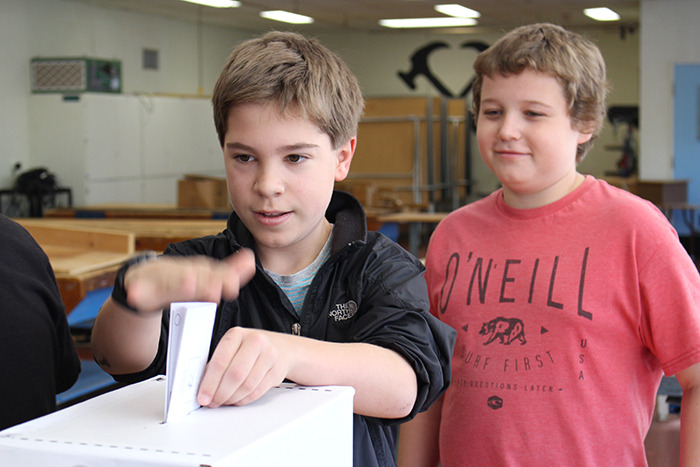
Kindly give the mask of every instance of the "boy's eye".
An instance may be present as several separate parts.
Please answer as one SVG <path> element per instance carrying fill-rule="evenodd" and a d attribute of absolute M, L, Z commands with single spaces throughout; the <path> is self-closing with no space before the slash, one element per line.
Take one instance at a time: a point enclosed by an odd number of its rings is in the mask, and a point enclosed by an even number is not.
<path fill-rule="evenodd" d="M 291 154 L 287 156 L 287 160 L 294 163 L 300 162 L 305 159 L 305 156 L 304 156 L 297 154 Z"/>
<path fill-rule="evenodd" d="M 531 117 L 540 117 L 544 116 L 544 114 L 540 112 L 534 111 L 526 111 L 525 114 L 526 116 Z"/>
<path fill-rule="evenodd" d="M 242 162 L 244 163 L 252 161 L 254 159 L 253 156 L 246 154 L 238 154 L 233 156 L 234 159 L 240 162 Z"/>
<path fill-rule="evenodd" d="M 496 109 L 484 109 L 484 111 L 482 112 L 484 116 L 491 117 L 500 115 L 500 111 Z"/>

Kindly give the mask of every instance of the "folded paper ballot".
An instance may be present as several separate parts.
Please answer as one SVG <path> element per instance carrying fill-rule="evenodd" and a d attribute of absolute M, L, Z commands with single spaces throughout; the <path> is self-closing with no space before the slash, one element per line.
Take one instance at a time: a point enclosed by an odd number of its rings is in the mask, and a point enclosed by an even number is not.
<path fill-rule="evenodd" d="M 0 465 L 41 467 L 98 466 L 181 466 L 242 467 L 283 465 L 305 467 L 324 466 L 352 467 L 353 387 L 304 387 L 286 383 L 269 391 L 259 400 L 244 406 L 227 406 L 214 409 L 202 408 L 178 420 L 163 424 L 162 412 L 166 383 L 163 375 L 113 391 L 40 418 L 0 431 Z"/>
<path fill-rule="evenodd" d="M 180 302 L 171 304 L 166 369 L 167 384 L 164 415 L 164 421 L 169 422 L 187 415 L 201 407 L 197 401 L 197 393 L 207 362 L 215 317 L 217 304 L 212 302 Z"/>

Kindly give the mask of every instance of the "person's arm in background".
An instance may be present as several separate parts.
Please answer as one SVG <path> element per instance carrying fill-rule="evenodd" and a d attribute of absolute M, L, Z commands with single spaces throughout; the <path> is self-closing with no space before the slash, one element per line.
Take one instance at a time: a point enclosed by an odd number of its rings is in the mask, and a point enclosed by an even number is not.
<path fill-rule="evenodd" d="M 700 362 L 687 368 L 679 372 L 675 375 L 683 390 L 681 406 L 681 429 L 680 452 L 680 467 L 687 467 L 696 466 L 700 465 Z"/>
<path fill-rule="evenodd" d="M 398 456 L 398 467 L 437 467 L 440 461 L 439 456 L 439 432 L 444 395 L 439 399 L 426 411 L 417 415 L 414 419 L 401 425 L 399 431 Z"/>

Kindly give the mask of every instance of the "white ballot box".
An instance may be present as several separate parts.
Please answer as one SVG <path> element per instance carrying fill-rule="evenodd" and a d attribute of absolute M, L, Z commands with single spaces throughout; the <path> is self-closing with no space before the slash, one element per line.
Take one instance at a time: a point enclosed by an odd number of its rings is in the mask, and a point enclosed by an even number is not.
<path fill-rule="evenodd" d="M 0 465 L 7 466 L 212 466 L 352 466 L 353 422 L 352 418 L 354 389 L 349 387 L 304 387 L 286 383 L 271 390 L 256 402 L 240 407 L 230 406 L 213 409 L 203 408 L 173 422 L 162 423 L 166 381 L 162 375 L 94 398 L 46 416 L 0 431 Z"/>

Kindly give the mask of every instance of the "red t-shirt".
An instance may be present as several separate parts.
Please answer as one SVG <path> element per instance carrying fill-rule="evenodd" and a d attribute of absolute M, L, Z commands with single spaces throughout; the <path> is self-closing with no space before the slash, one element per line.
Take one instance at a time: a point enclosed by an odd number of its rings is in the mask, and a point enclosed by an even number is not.
<path fill-rule="evenodd" d="M 664 215 L 650 203 L 589 176 L 579 188 L 561 200 L 541 208 L 520 210 L 505 205 L 500 189 L 486 198 L 456 210 L 439 225 L 431 238 L 426 261 L 432 313 L 459 331 L 452 364 L 453 378 L 444 400 L 440 436 L 441 461 L 445 467 L 471 465 L 507 466 L 564 465 L 589 466 L 646 464 L 643 442 L 650 425 L 662 369 L 668 376 L 700 361 L 700 276 Z"/>

